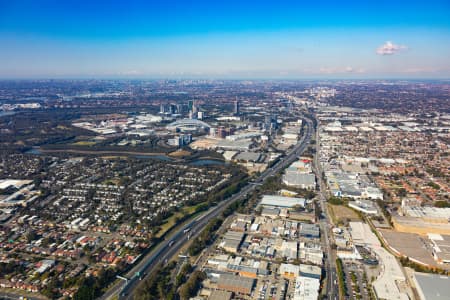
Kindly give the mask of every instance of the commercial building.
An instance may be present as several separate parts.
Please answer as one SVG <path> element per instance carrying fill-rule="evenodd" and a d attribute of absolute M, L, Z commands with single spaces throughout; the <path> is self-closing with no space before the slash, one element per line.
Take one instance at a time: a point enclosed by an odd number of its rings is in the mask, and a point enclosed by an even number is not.
<path fill-rule="evenodd" d="M 428 234 L 429 239 L 432 241 L 433 245 L 433 249 L 432 253 L 434 258 L 438 263 L 443 264 L 450 264 L 450 235 L 430 234 Z"/>
<path fill-rule="evenodd" d="M 218 290 L 213 290 L 208 298 L 208 300 L 231 300 L 233 295 L 233 293 L 228 291 Z"/>
<path fill-rule="evenodd" d="M 292 300 L 317 300 L 319 296 L 320 283 L 319 279 L 310 278 L 308 277 L 298 276 L 296 279 L 295 284 L 295 288 Z"/>
<path fill-rule="evenodd" d="M 219 247 L 220 247 L 226 251 L 233 253 L 237 253 L 240 245 L 244 237 L 244 233 L 240 232 L 232 231 L 228 231 L 224 236 L 223 240 L 220 244 Z"/>
<path fill-rule="evenodd" d="M 291 186 L 299 188 L 308 189 L 315 189 L 316 183 L 315 176 L 312 172 L 311 160 L 307 159 L 302 159 L 295 162 L 290 165 L 286 170 L 283 176 L 283 183 L 288 186 Z"/>
<path fill-rule="evenodd" d="M 255 284 L 255 279 L 246 277 L 238 276 L 231 274 L 221 274 L 218 280 L 217 284 L 218 288 L 224 290 L 232 292 L 239 294 L 243 294 L 250 295 L 252 291 Z"/>
<path fill-rule="evenodd" d="M 208 124 L 202 121 L 194 119 L 182 119 L 171 123 L 165 127 L 168 128 L 166 129 L 173 131 L 191 132 L 200 131 L 208 131 L 211 126 Z"/>
<path fill-rule="evenodd" d="M 304 189 L 308 189 L 312 190 L 315 189 L 316 183 L 314 174 L 308 174 L 302 173 L 295 171 L 291 171 L 287 170 L 283 176 L 283 182 L 285 185 Z"/>
<path fill-rule="evenodd" d="M 234 113 L 235 115 L 239 115 L 240 113 L 240 103 L 238 99 L 236 99 L 234 103 Z"/>
<path fill-rule="evenodd" d="M 420 218 L 427 222 L 434 223 L 449 223 L 450 219 L 450 208 L 425 207 L 409 205 L 407 205 L 405 201 L 402 201 L 402 211 L 404 215 L 416 218 Z"/>
<path fill-rule="evenodd" d="M 304 264 L 297 265 L 284 263 L 280 265 L 279 270 L 279 274 L 284 277 L 289 279 L 293 279 L 299 276 L 316 279 L 320 279 L 322 274 L 322 269 L 321 267 Z"/>
<path fill-rule="evenodd" d="M 369 214 L 376 215 L 378 212 L 376 208 L 373 204 L 373 203 L 367 200 L 358 200 L 354 201 L 350 201 L 348 205 L 352 208 L 358 211 L 360 211 L 366 214 Z"/>
<path fill-rule="evenodd" d="M 450 299 L 450 277 L 448 276 L 433 274 L 414 272 L 414 283 L 418 292 L 420 300 L 439 300 Z"/>
<path fill-rule="evenodd" d="M 368 177 L 361 176 L 357 173 L 350 173 L 331 171 L 333 172 L 325 172 L 328 187 L 333 195 L 339 197 L 346 197 L 356 199 L 378 199 L 383 200 L 383 195 L 382 191 L 378 188 L 371 182 L 366 178 Z"/>
<path fill-rule="evenodd" d="M 322 274 L 322 268 L 317 266 L 310 265 L 304 264 L 300 264 L 299 267 L 299 272 L 302 277 L 304 277 L 316 279 L 320 279 Z"/>
<path fill-rule="evenodd" d="M 264 195 L 260 203 L 261 206 L 270 207 L 291 208 L 298 205 L 302 207 L 305 207 L 306 201 L 304 198 L 300 198 L 288 197 L 273 195 Z"/>
<path fill-rule="evenodd" d="M 288 264 L 282 263 L 279 268 L 279 270 L 278 270 L 280 275 L 288 279 L 293 279 L 299 276 L 300 272 L 300 266 L 298 265 Z"/>
<path fill-rule="evenodd" d="M 246 133 L 230 135 L 229 135 L 225 137 L 227 140 L 234 141 L 247 139 L 258 138 L 262 136 L 262 133 L 260 132 L 248 132 Z"/>
<path fill-rule="evenodd" d="M 316 224 L 301 223 L 300 226 L 299 232 L 300 236 L 314 238 L 319 238 L 320 236 L 320 229 L 318 225 Z"/>
<path fill-rule="evenodd" d="M 394 256 L 381 246 L 381 244 L 376 235 L 372 232 L 370 227 L 368 224 L 360 222 L 350 222 L 352 240 L 355 245 L 362 245 L 366 246 L 375 253 L 383 270 L 373 283 L 373 287 L 376 297 L 379 299 L 408 300 L 409 298 L 407 294 L 402 287 L 406 284 L 406 278 L 399 263 Z"/>
<path fill-rule="evenodd" d="M 168 140 L 168 143 L 169 145 L 181 147 L 190 144 L 192 141 L 192 135 L 190 134 L 181 134 L 183 135 L 176 136 L 173 138 Z"/>
<path fill-rule="evenodd" d="M 450 208 L 424 207 L 415 204 L 411 204 L 410 201 L 403 199 L 400 214 L 392 217 L 392 221 L 396 230 L 402 232 L 422 234 L 434 233 L 437 234 L 450 235 Z"/>
<path fill-rule="evenodd" d="M 264 159 L 264 155 L 260 153 L 254 152 L 242 152 L 238 154 L 232 158 L 236 161 L 255 162 L 255 163 L 260 162 Z"/>
<path fill-rule="evenodd" d="M 227 270 L 231 272 L 237 273 L 241 276 L 255 278 L 258 276 L 265 276 L 269 274 L 268 268 L 268 264 L 266 261 L 262 261 L 251 259 L 244 259 L 243 257 L 237 256 L 237 257 L 229 259 L 227 265 Z"/>
<path fill-rule="evenodd" d="M 245 151 L 250 149 L 253 144 L 253 141 L 246 139 L 248 140 L 238 140 L 234 141 L 226 140 L 220 140 L 217 144 L 216 148 L 221 148 L 225 150 L 234 150 Z"/>

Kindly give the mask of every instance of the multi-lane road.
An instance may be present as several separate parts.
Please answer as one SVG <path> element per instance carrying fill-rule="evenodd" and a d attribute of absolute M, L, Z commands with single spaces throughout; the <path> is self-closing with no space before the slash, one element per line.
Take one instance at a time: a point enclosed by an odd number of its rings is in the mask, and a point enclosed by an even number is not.
<path fill-rule="evenodd" d="M 321 209 L 324 215 L 319 222 L 324 236 L 324 246 L 326 250 L 326 256 L 325 265 L 327 282 L 326 283 L 327 292 L 326 294 L 328 299 L 337 300 L 339 293 L 337 285 L 336 261 L 336 257 L 334 252 L 331 247 L 329 236 L 330 232 L 330 223 L 329 216 L 327 212 L 327 206 L 326 202 L 327 196 L 327 190 L 326 185 L 322 177 L 322 171 L 319 160 L 320 150 L 319 130 L 318 129 L 319 125 L 318 123 L 316 133 L 316 149 L 314 159 L 314 171 L 316 175 L 319 186 L 319 192 L 318 197 L 320 202 Z"/>
<path fill-rule="evenodd" d="M 115 284 L 102 296 L 102 299 L 109 299 L 119 294 L 119 299 L 131 299 L 136 288 L 139 284 L 146 276 L 154 271 L 156 267 L 167 262 L 171 258 L 178 253 L 183 246 L 187 243 L 190 238 L 195 238 L 206 225 L 209 221 L 218 216 L 232 203 L 241 199 L 249 193 L 254 191 L 258 184 L 262 183 L 268 178 L 279 173 L 290 164 L 296 160 L 298 156 L 304 152 L 310 141 L 314 130 L 313 125 L 311 120 L 305 118 L 305 133 L 301 139 L 287 155 L 272 167 L 267 169 L 256 179 L 244 187 L 237 193 L 213 207 L 201 215 L 175 231 L 166 239 L 162 242 L 151 252 L 146 256 L 134 267 L 126 274 L 127 281 L 123 281 Z"/>

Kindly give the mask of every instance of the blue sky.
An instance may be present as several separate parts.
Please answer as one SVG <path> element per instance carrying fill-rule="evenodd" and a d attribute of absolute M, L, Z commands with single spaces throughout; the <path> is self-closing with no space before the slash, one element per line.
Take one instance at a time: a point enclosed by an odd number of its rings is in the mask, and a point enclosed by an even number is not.
<path fill-rule="evenodd" d="M 83 1 L 47 1 L 0 0 L 0 78 L 124 77 L 163 78 L 169 77 L 266 78 L 450 78 L 450 1 L 349 1 L 234 1 Z"/>

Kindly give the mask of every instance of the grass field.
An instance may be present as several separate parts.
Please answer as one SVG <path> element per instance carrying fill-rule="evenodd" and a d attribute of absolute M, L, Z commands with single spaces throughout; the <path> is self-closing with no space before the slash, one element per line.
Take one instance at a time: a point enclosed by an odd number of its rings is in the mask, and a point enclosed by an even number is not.
<path fill-rule="evenodd" d="M 167 220 L 161 227 L 160 231 L 156 234 L 156 237 L 160 237 L 168 231 L 175 225 L 176 221 L 177 218 L 181 218 L 183 216 L 187 214 L 193 214 L 196 209 L 198 205 L 194 206 L 191 206 L 185 207 L 181 210 L 176 213 L 169 218 Z"/>
<path fill-rule="evenodd" d="M 92 146 L 96 144 L 96 142 L 92 141 L 79 141 L 74 143 L 71 145 L 80 146 Z"/>
<path fill-rule="evenodd" d="M 334 224 L 336 224 L 342 222 L 346 222 L 347 220 L 352 221 L 357 221 L 361 220 L 358 214 L 350 208 L 347 207 L 342 205 L 334 205 L 328 204 L 329 209 L 331 218 L 332 218 Z"/>

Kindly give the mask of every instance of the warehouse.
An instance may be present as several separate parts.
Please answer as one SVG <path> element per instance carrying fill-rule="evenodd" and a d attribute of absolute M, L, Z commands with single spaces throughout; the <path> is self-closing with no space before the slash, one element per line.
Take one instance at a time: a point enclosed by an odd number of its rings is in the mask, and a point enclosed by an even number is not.
<path fill-rule="evenodd" d="M 429 239 L 432 241 L 433 245 L 433 256 L 436 261 L 441 264 L 450 264 L 450 235 L 430 234 L 428 234 Z"/>
<path fill-rule="evenodd" d="M 414 272 L 414 282 L 418 292 L 420 300 L 440 300 L 447 299 L 450 294 L 450 277 L 441 275 L 424 273 Z"/>
<path fill-rule="evenodd" d="M 319 298 L 320 280 L 318 279 L 311 278 L 300 276 L 296 278 L 294 294 L 292 299 L 295 300 L 315 300 Z"/>
<path fill-rule="evenodd" d="M 300 236 L 308 237 L 313 238 L 319 238 L 320 236 L 320 231 L 319 226 L 315 224 L 301 223 L 299 232 Z"/>
<path fill-rule="evenodd" d="M 287 170 L 283 176 L 283 182 L 285 185 L 304 189 L 308 189 L 312 190 L 315 189 L 316 183 L 314 174 L 307 174 L 296 171 L 291 171 Z"/>
<path fill-rule="evenodd" d="M 222 274 L 219 279 L 217 285 L 219 289 L 221 289 L 232 292 L 240 294 L 243 294 L 250 295 L 254 286 L 255 282 L 255 279 L 246 277 L 238 276 L 231 274 Z"/>
<path fill-rule="evenodd" d="M 306 201 L 304 198 L 300 198 L 288 197 L 273 195 L 264 195 L 261 202 L 260 201 L 260 205 L 267 207 L 291 208 L 295 206 L 298 206 L 305 207 Z"/>

